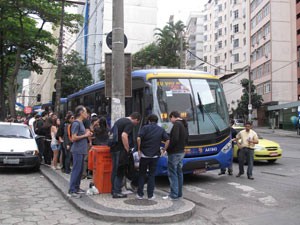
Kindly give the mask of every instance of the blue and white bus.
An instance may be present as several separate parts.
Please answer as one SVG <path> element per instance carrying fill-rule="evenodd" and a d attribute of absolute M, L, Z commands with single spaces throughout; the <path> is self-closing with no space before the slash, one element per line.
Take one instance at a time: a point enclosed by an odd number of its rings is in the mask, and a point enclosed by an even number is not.
<path fill-rule="evenodd" d="M 171 130 L 172 126 L 168 116 L 170 112 L 175 110 L 180 112 L 182 118 L 186 119 L 188 123 L 189 133 L 188 144 L 185 148 L 185 156 L 183 162 L 183 170 L 185 174 L 190 173 L 198 173 L 230 166 L 232 162 L 232 155 L 230 131 L 228 109 L 222 86 L 219 80 L 216 76 L 202 72 L 191 70 L 165 69 L 152 69 L 148 70 L 139 70 L 132 72 L 132 97 L 125 99 L 125 111 L 126 116 L 135 111 L 140 112 L 142 116 L 141 126 L 151 112 L 159 116 L 159 125 L 163 127 L 168 133 Z M 107 116 L 109 121 L 111 111 L 110 107 L 110 98 L 105 98 L 105 82 L 101 81 L 67 97 L 68 98 L 68 110 L 74 110 L 76 106 L 81 104 L 89 107 L 92 111 L 100 115 Z M 167 157 L 161 157 L 158 164 L 157 175 L 167 175 Z"/>

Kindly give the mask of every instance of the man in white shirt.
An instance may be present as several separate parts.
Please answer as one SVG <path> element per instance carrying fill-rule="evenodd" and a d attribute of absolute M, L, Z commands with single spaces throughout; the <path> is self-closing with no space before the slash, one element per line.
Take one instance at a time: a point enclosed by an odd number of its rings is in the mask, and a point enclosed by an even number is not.
<path fill-rule="evenodd" d="M 245 156 L 248 165 L 247 172 L 248 179 L 253 180 L 255 180 L 254 179 L 252 175 L 254 156 L 254 150 L 255 144 L 259 143 L 257 134 L 250 128 L 252 128 L 252 124 L 250 122 L 246 122 L 245 127 L 245 129 L 238 133 L 236 137 L 236 141 L 239 148 L 239 172 L 236 177 L 239 177 L 244 174 L 244 166 Z"/>
<path fill-rule="evenodd" d="M 28 124 L 32 131 L 35 136 L 34 126 L 34 123 L 36 119 L 35 118 L 35 117 L 37 113 L 35 112 L 33 112 L 31 116 L 33 116 L 29 119 Z"/>

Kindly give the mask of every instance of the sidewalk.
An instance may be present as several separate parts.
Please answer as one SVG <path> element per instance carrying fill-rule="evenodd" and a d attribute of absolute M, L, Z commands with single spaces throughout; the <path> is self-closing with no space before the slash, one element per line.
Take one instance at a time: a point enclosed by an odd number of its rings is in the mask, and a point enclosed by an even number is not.
<path fill-rule="evenodd" d="M 253 129 L 259 133 L 264 133 L 273 134 L 281 136 L 291 137 L 300 138 L 300 135 L 297 135 L 297 131 L 295 130 L 296 131 L 291 131 L 280 129 L 276 129 L 272 130 L 271 128 L 267 127 L 254 127 Z"/>
<path fill-rule="evenodd" d="M 161 198 L 168 193 L 160 190 L 156 190 L 155 193 L 156 198 L 153 200 L 146 200 L 148 199 L 139 200 L 135 199 L 136 194 L 128 190 L 127 192 L 128 197 L 124 199 L 113 199 L 110 194 L 101 194 L 89 196 L 84 194 L 80 199 L 69 198 L 67 195 L 69 184 L 70 175 L 65 174 L 58 170 L 54 170 L 46 165 L 41 165 L 40 171 L 62 194 L 66 200 L 67 200 L 74 206 L 82 212 L 96 219 L 113 222 L 132 223 L 157 223 L 155 224 L 169 223 L 181 221 L 188 219 L 192 216 L 195 210 L 195 204 L 190 201 L 183 199 L 177 201 L 165 200 Z M 87 190 L 89 186 L 89 184 L 92 180 L 83 179 L 81 183 L 81 188 Z"/>

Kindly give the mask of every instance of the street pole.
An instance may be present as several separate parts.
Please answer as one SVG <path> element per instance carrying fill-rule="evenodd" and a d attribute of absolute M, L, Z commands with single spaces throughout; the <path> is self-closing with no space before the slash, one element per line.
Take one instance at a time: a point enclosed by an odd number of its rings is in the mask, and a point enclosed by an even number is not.
<path fill-rule="evenodd" d="M 251 96 L 251 78 L 250 65 L 248 68 L 249 81 L 248 79 L 249 83 L 248 84 L 248 99 L 249 97 L 248 110 L 249 113 L 248 117 L 248 121 L 251 122 L 252 120 L 252 111 Z"/>
<path fill-rule="evenodd" d="M 124 48 L 124 0 L 113 0 L 113 6 L 112 4 L 113 9 L 112 34 L 112 87 L 111 110 L 111 120 L 113 124 L 117 119 L 125 116 L 125 71 Z"/>
<path fill-rule="evenodd" d="M 56 86 L 55 84 L 56 94 L 54 111 L 58 114 L 60 113 L 60 106 L 61 90 L 61 86 L 62 68 L 63 48 L 63 31 L 64 17 L 65 9 L 64 11 L 65 4 L 65 0 L 61 0 L 62 4 L 61 14 L 60 29 L 59 37 L 58 56 L 58 62 L 56 74 Z"/>

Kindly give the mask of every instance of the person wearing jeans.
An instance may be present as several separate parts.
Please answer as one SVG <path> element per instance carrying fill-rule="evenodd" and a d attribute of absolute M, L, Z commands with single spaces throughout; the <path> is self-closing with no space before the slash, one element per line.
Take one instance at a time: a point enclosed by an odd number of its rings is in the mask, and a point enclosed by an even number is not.
<path fill-rule="evenodd" d="M 252 130 L 252 126 L 251 122 L 247 122 L 245 125 L 245 129 L 239 132 L 236 137 L 236 141 L 239 148 L 240 149 L 239 154 L 239 173 L 235 177 L 239 177 L 244 174 L 244 163 L 245 157 L 246 157 L 248 165 L 247 172 L 248 179 L 253 180 L 255 180 L 254 179 L 252 175 L 254 156 L 254 150 L 255 144 L 259 144 L 257 133 Z"/>
<path fill-rule="evenodd" d="M 73 143 L 71 147 L 71 151 L 73 156 L 73 166 L 70 181 L 70 186 L 68 196 L 76 198 L 79 198 L 81 193 L 85 193 L 84 192 L 80 187 L 81 178 L 83 170 L 84 165 L 84 161 L 85 155 L 87 155 L 88 144 L 87 139 L 92 136 L 92 133 L 88 130 L 85 129 L 83 122 L 83 120 L 87 118 L 87 113 L 86 108 L 80 105 L 76 107 L 75 111 L 75 115 L 76 119 L 72 124 L 71 129 L 72 139 Z"/>
<path fill-rule="evenodd" d="M 168 176 L 170 184 L 170 192 L 168 196 L 164 196 L 163 199 L 167 199 L 176 200 L 182 197 L 183 176 L 182 167 L 182 161 L 184 157 L 184 148 L 188 141 L 188 127 L 187 123 L 184 119 L 180 118 L 179 112 L 174 111 L 169 114 L 170 121 L 174 124 L 170 133 L 170 143 L 167 149 L 168 157 Z"/>
<path fill-rule="evenodd" d="M 148 118 L 149 124 L 142 127 L 137 139 L 138 153 L 140 158 L 139 167 L 139 182 L 137 195 L 137 199 L 143 199 L 144 192 L 143 192 L 145 180 L 146 176 L 148 175 L 147 189 L 147 193 L 148 199 L 155 199 L 154 193 L 155 183 L 155 173 L 158 160 L 161 154 L 160 149 L 161 142 L 164 141 L 165 145 L 164 149 L 168 148 L 169 142 L 169 137 L 164 129 L 157 125 L 158 119 L 157 115 L 151 114 Z"/>

